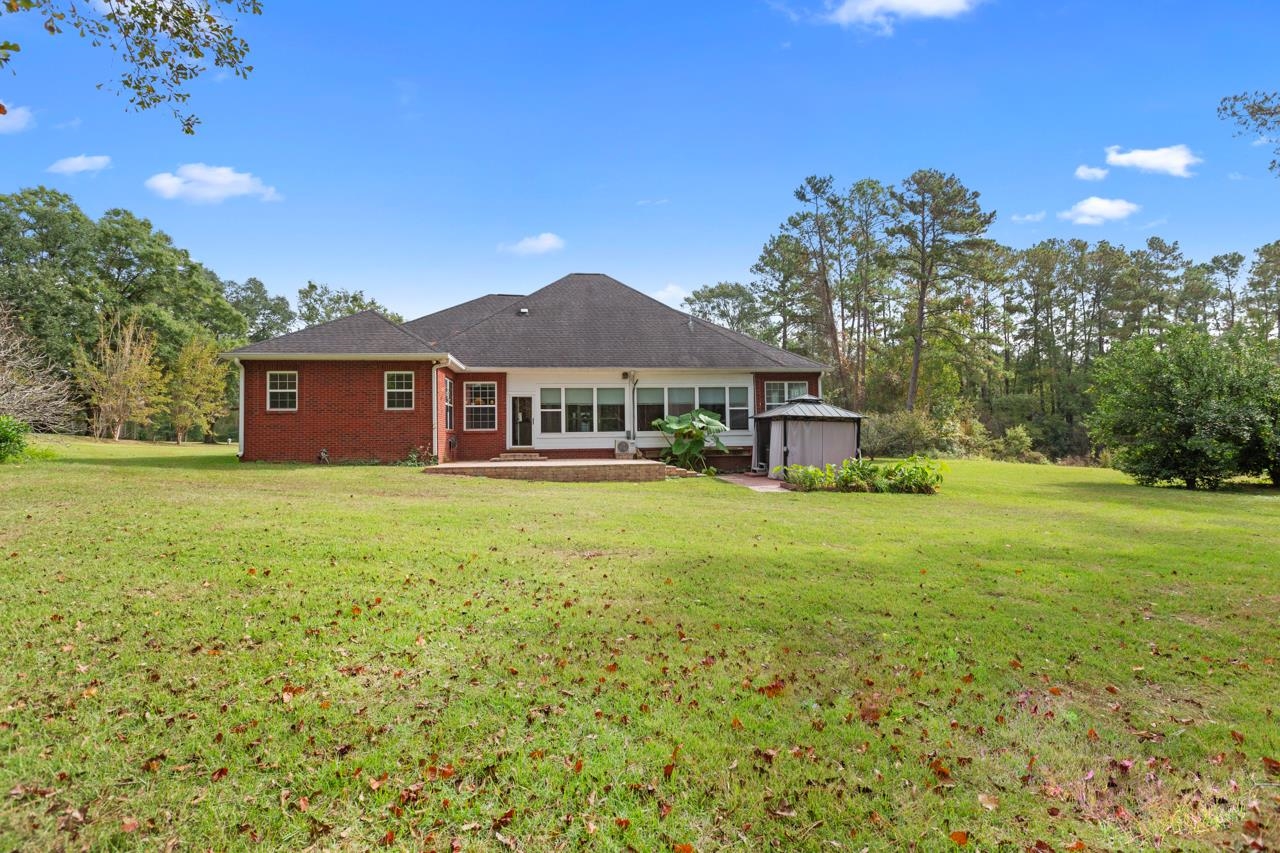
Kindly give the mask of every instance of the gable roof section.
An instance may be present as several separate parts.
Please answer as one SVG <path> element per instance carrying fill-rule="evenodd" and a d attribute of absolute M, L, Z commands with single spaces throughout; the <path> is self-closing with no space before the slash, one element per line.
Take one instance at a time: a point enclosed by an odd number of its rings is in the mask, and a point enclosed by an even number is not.
<path fill-rule="evenodd" d="M 323 355 L 370 356 L 377 355 L 418 356 L 435 354 L 428 343 L 373 310 L 365 310 L 358 313 L 239 348 L 228 353 L 229 357 L 252 357 Z"/>
<path fill-rule="evenodd" d="M 423 340 L 429 342 L 436 342 L 448 336 L 462 331 L 495 313 L 508 307 L 524 296 L 509 294 L 489 294 L 405 323 L 403 328 Z"/>
<path fill-rule="evenodd" d="M 543 367 L 688 368 L 821 371 L 825 365 L 777 348 L 674 309 L 603 274 L 571 274 L 525 297 L 514 298 L 471 326 L 437 340 L 434 344 L 469 366 L 490 368 Z"/>
<path fill-rule="evenodd" d="M 819 398 L 808 394 L 791 399 L 781 406 L 753 416 L 757 420 L 777 419 L 792 420 L 846 421 L 862 420 L 863 415 L 824 402 Z"/>

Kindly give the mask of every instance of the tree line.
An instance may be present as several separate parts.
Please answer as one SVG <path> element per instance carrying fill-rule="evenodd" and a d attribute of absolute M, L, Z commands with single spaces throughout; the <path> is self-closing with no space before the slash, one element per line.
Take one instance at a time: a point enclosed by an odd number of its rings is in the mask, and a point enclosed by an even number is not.
<path fill-rule="evenodd" d="M 1036 450 L 1053 457 L 1085 455 L 1092 449 L 1085 419 L 1093 407 L 1089 391 L 1098 359 L 1125 341 L 1184 325 L 1215 334 L 1247 334 L 1263 341 L 1280 339 L 1280 240 L 1259 247 L 1248 257 L 1236 251 L 1204 259 L 1188 258 L 1178 244 L 1154 235 L 1135 249 L 1103 241 L 1052 238 L 1020 250 L 1001 245 L 986 234 L 995 216 L 956 176 L 929 169 L 916 171 L 896 186 L 867 178 L 840 189 L 831 177 L 809 177 L 795 192 L 797 208 L 765 243 L 748 282 L 722 282 L 696 289 L 684 303 L 689 312 L 831 365 L 824 387 L 828 397 L 851 408 L 882 413 L 903 411 L 965 429 L 972 422 L 1000 435 L 1017 425 L 1027 428 Z"/>
<path fill-rule="evenodd" d="M 6 353 L 6 369 L 1 369 L 0 411 L 40 429 L 82 429 L 115 439 L 127 434 L 183 440 L 190 434 L 207 438 L 235 400 L 235 378 L 228 364 L 218 359 L 218 352 L 370 308 L 398 318 L 362 292 L 311 282 L 299 289 L 295 303 L 272 293 L 256 277 L 240 282 L 221 278 L 147 220 L 123 209 L 110 209 L 95 219 L 84 213 L 69 195 L 39 186 L 0 196 L 0 352 Z"/>

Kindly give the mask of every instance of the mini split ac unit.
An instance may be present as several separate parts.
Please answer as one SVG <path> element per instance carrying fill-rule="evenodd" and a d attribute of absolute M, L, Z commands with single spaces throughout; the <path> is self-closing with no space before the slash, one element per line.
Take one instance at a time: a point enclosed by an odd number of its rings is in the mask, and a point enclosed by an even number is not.
<path fill-rule="evenodd" d="M 620 459 L 625 458 L 631 458 L 635 456 L 637 450 L 635 441 L 628 439 L 619 439 L 615 441 L 615 457 Z"/>

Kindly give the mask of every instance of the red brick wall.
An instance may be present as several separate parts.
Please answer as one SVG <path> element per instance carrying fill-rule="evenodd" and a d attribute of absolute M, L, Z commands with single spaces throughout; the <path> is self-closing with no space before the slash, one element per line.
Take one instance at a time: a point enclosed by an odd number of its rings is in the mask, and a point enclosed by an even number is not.
<path fill-rule="evenodd" d="M 439 425 L 439 447 L 437 451 L 438 461 L 443 463 L 456 460 L 456 450 L 451 448 L 450 438 L 456 436 L 462 423 L 461 400 L 461 384 L 458 376 L 449 367 L 441 367 L 438 371 L 438 380 L 437 421 Z M 446 379 L 454 380 L 454 397 L 455 413 L 454 428 L 449 430 L 446 426 L 445 397 L 447 387 Z"/>
<path fill-rule="evenodd" d="M 455 434 L 458 446 L 448 454 L 450 461 L 483 461 L 497 456 L 506 450 L 509 425 L 507 420 L 506 373 L 463 373 L 455 377 Z M 474 431 L 465 429 L 464 387 L 467 382 L 497 382 L 497 425 L 494 431 Z M 447 446 L 447 441 L 442 437 L 441 442 Z"/>
<path fill-rule="evenodd" d="M 819 373 L 756 373 L 754 377 L 755 401 L 755 412 L 760 413 L 765 411 L 765 382 L 782 381 L 807 381 L 809 386 L 809 394 L 819 396 Z"/>
<path fill-rule="evenodd" d="M 333 461 L 377 460 L 387 462 L 404 460 L 412 448 L 420 446 L 430 448 L 432 435 L 431 363 L 427 361 L 252 361 L 244 361 L 244 461 L 288 461 L 315 462 L 322 447 Z M 298 372 L 298 410 L 292 412 L 266 411 L 266 373 L 277 370 L 292 370 Z M 415 409 L 405 411 L 384 410 L 384 370 L 414 371 L 415 377 Z"/>

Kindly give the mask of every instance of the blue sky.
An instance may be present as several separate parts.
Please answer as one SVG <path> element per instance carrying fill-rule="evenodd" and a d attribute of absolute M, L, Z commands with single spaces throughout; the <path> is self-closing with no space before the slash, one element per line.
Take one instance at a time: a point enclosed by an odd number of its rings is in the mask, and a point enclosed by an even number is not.
<path fill-rule="evenodd" d="M 1215 116 L 1218 99 L 1239 90 L 1280 86 L 1275 47 L 1280 3 L 1157 0 L 732 0 L 691 3 L 598 2 L 350 4 L 267 0 L 264 15 L 241 22 L 257 70 L 247 81 L 209 77 L 196 84 L 191 106 L 205 122 L 190 138 L 164 113 L 129 114 L 126 101 L 94 86 L 114 73 L 113 57 L 69 34 L 49 38 L 28 15 L 0 15 L 0 35 L 23 43 L 10 75 L 0 76 L 0 97 L 12 112 L 0 122 L 0 193 L 41 183 L 70 192 L 91 216 L 118 205 L 147 217 L 225 278 L 260 277 L 272 291 L 292 295 L 308 279 L 359 289 L 411 317 L 487 292 L 528 292 L 570 271 L 602 271 L 666 300 L 716 280 L 745 280 L 763 242 L 794 208 L 791 192 L 809 173 L 833 174 L 842 185 L 868 175 L 891 183 L 924 166 L 954 172 L 1000 214 L 991 235 L 1019 247 L 1053 235 L 1139 244 L 1153 233 L 1177 241 L 1196 259 L 1280 239 L 1280 180 L 1266 172 L 1271 148 L 1252 144 Z M 1108 171 L 1099 181 L 1075 176 L 1079 165 Z"/>

